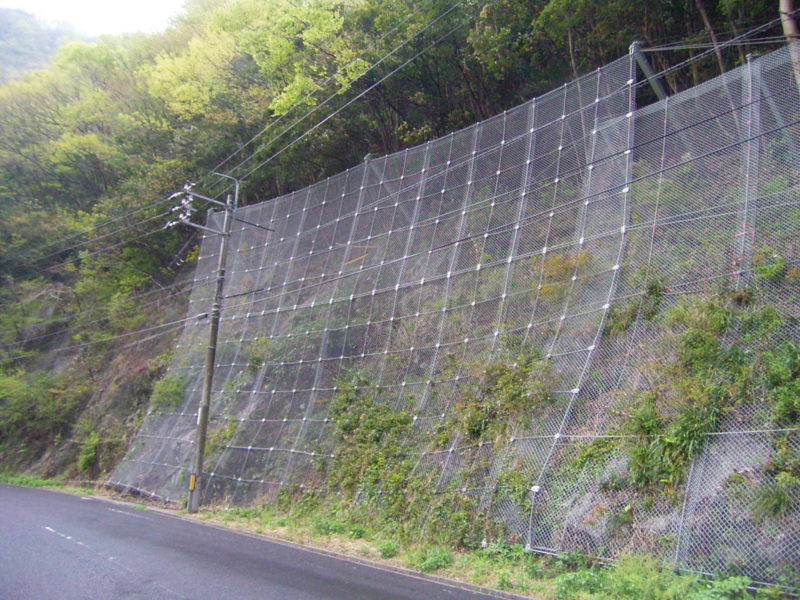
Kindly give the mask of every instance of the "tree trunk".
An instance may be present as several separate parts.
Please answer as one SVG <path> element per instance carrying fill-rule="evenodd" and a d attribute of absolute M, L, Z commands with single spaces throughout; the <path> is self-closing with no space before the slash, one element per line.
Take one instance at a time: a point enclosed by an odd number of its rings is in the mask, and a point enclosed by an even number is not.
<path fill-rule="evenodd" d="M 721 75 L 725 74 L 725 67 L 723 58 L 716 34 L 711 24 L 709 17 L 702 0 L 694 0 L 699 11 L 705 27 L 711 39 Z M 741 132 L 740 124 L 735 104 L 733 100 L 733 96 L 728 88 L 727 83 L 723 80 L 723 84 L 727 91 L 727 95 L 731 111 L 731 116 L 735 123 L 737 130 Z"/>
<path fill-rule="evenodd" d="M 793 0 L 779 0 L 779 10 L 782 24 L 783 32 L 789 45 L 795 80 L 797 85 L 798 93 L 800 93 L 800 30 L 794 16 L 794 5 Z"/>
<path fill-rule="evenodd" d="M 699 11 L 705 27 L 708 33 L 711 38 L 721 75 L 725 73 L 725 67 L 723 57 L 721 52 L 716 34 L 711 24 L 709 17 L 702 0 L 695 0 L 695 3 Z"/>

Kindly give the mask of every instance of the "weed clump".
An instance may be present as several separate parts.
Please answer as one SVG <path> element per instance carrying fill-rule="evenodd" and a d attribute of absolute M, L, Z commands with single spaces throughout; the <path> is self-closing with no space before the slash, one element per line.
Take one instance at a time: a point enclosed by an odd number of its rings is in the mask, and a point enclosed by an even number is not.
<path fill-rule="evenodd" d="M 398 553 L 398 543 L 393 540 L 389 540 L 391 541 L 386 541 L 379 544 L 376 549 L 382 558 L 387 559 L 394 558 Z"/>
<path fill-rule="evenodd" d="M 416 554 L 415 561 L 415 565 L 422 573 L 430 573 L 450 566 L 453 562 L 453 556 L 450 551 L 439 547 L 433 547 L 421 551 Z"/>
<path fill-rule="evenodd" d="M 150 400 L 151 407 L 155 410 L 167 409 L 176 407 L 182 402 L 187 386 L 187 382 L 184 377 L 176 375 L 166 375 L 154 384 Z"/>
<path fill-rule="evenodd" d="M 374 389 L 366 378 L 354 374 L 352 379 L 340 381 L 330 408 L 330 417 L 334 426 L 334 436 L 337 442 L 337 447 L 328 472 L 328 481 L 330 486 L 352 498 L 356 493 L 374 497 L 383 492 L 384 484 L 401 494 L 410 467 L 404 459 L 402 444 L 407 435 L 412 419 L 406 411 L 398 410 L 386 403 L 373 403 Z"/>
<path fill-rule="evenodd" d="M 578 597 L 588 600 L 698 600 L 725 599 L 732 600 L 750 598 L 748 587 L 751 581 L 745 577 L 733 577 L 714 579 L 698 579 L 693 577 L 678 575 L 663 567 L 652 557 L 640 555 L 629 555 L 622 558 L 616 568 L 605 568 L 594 566 L 558 576 L 555 581 L 556 599 L 571 600 Z"/>
<path fill-rule="evenodd" d="M 549 405 L 553 402 L 552 390 L 553 376 L 551 365 L 536 352 L 526 352 L 517 356 L 514 360 L 494 362 L 488 365 L 482 373 L 477 390 L 465 393 L 463 398 L 457 407 L 461 429 L 470 440 L 478 440 L 485 437 L 491 439 L 503 436 L 511 424 L 525 424 L 530 417 L 533 408 Z"/>

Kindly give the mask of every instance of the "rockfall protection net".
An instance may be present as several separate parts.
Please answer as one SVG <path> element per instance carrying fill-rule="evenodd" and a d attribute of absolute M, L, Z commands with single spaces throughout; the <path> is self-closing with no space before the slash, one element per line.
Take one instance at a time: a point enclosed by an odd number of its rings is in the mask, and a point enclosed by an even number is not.
<path fill-rule="evenodd" d="M 762 582 L 800 583 L 800 510 L 796 501 L 758 511 L 760 492 L 777 489 L 775 461 L 800 461 L 800 434 L 781 428 L 764 398 L 728 406 L 700 436 L 702 447 L 680 479 L 655 482 L 670 491 L 642 499 L 632 464 L 630 419 L 648 389 L 662 393 L 661 424 L 670 423 L 670 367 L 685 359 L 692 311 L 723 296 L 745 316 L 724 331 L 724 345 L 756 352 L 800 342 L 800 241 L 800 98 L 789 51 L 784 48 L 683 93 L 635 110 L 635 66 L 629 56 L 502 114 L 426 144 L 369 161 L 305 189 L 237 211 L 238 218 L 273 229 L 274 233 L 234 221 L 212 404 L 204 498 L 246 503 L 286 486 L 315 485 L 321 463 L 335 451 L 328 408 L 338 383 L 353 371 L 363 374 L 374 402 L 407 410 L 414 423 L 404 449 L 416 459 L 416 471 L 431 473 L 439 494 L 458 494 L 505 525 L 507 538 L 542 552 L 585 550 L 613 558 L 628 550 L 650 551 L 695 571 L 742 573 Z M 207 339 L 207 319 L 187 323 L 169 371 L 179 396 L 153 405 L 113 482 L 175 500 L 185 495 Z M 512 361 L 525 350 L 547 365 L 546 390 L 512 425 L 502 443 L 458 432 L 436 450 L 430 441 L 479 385 L 487 364 Z M 189 315 L 209 311 L 220 238 L 207 234 L 200 253 Z M 778 325 L 757 329 L 771 314 Z"/>

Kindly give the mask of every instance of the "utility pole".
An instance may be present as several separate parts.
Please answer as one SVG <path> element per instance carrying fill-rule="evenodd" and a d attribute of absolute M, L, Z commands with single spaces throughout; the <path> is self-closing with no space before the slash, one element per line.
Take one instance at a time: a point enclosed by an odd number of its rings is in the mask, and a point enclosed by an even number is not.
<path fill-rule="evenodd" d="M 190 473 L 188 490 L 189 494 L 187 507 L 189 513 L 197 513 L 200 504 L 201 486 L 211 398 L 216 358 L 216 353 L 223 296 L 228 247 L 232 222 L 235 218 L 234 213 L 238 205 L 239 181 L 227 175 L 213 173 L 218 176 L 232 179 L 235 183 L 235 195 L 228 194 L 224 203 L 201 195 L 191 191 L 191 185 L 185 186 L 183 192 L 174 195 L 184 194 L 181 205 L 172 210 L 183 210 L 176 221 L 168 222 L 167 227 L 182 223 L 221 236 L 214 298 L 210 314 L 210 324 L 201 400 L 198 410 L 197 426 L 195 436 L 195 451 Z M 189 220 L 195 210 L 192 206 L 192 201 L 195 197 L 220 206 L 224 209 L 223 227 L 220 231 L 193 223 Z"/>

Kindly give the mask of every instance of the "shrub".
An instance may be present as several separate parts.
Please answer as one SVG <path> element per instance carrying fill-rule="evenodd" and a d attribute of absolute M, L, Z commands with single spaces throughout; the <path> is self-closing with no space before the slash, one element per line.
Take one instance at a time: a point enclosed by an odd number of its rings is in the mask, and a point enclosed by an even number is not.
<path fill-rule="evenodd" d="M 428 573 L 436 571 L 450 566 L 453 562 L 453 556 L 451 552 L 443 548 L 438 548 L 434 547 L 423 551 L 419 553 L 416 558 L 415 565 L 421 572 Z"/>
<path fill-rule="evenodd" d="M 504 591 L 513 589 L 514 585 L 512 577 L 510 571 L 507 570 L 503 570 L 498 573 L 497 584 L 497 588 Z"/>
<path fill-rule="evenodd" d="M 176 375 L 167 375 L 155 383 L 151 395 L 150 403 L 152 408 L 157 410 L 167 408 L 173 408 L 177 406 L 182 402 L 187 385 L 187 382 L 184 377 Z"/>
<path fill-rule="evenodd" d="M 496 361 L 488 365 L 484 370 L 477 390 L 467 392 L 457 408 L 462 428 L 469 438 L 476 440 L 487 434 L 501 435 L 505 433 L 509 423 L 530 420 L 532 409 L 552 404 L 553 372 L 549 362 L 542 359 L 538 352 L 528 351 L 517 355 L 514 359 Z"/>
<path fill-rule="evenodd" d="M 376 548 L 381 557 L 385 559 L 389 559 L 397 556 L 398 552 L 398 544 L 395 540 L 391 540 L 380 543 Z"/>
<path fill-rule="evenodd" d="M 11 441 L 50 440 L 65 433 L 71 426 L 84 399 L 91 391 L 90 386 L 72 381 L 70 372 L 56 377 L 39 373 L 25 373 L 21 371 L 13 374 L 0 374 L 0 444 Z"/>
<path fill-rule="evenodd" d="M 634 420 L 634 427 L 640 428 L 636 432 L 643 436 L 631 447 L 631 469 L 633 482 L 641 488 L 661 485 L 672 491 L 681 483 L 692 458 L 699 452 L 706 440 L 706 434 L 711 431 L 717 420 L 718 408 L 712 404 L 697 406 L 690 406 L 683 410 L 668 427 L 664 427 L 663 422 L 655 415 L 653 406 L 646 406 L 638 413 L 639 421 Z"/>
<path fill-rule="evenodd" d="M 78 459 L 78 467 L 81 473 L 88 474 L 96 467 L 98 460 L 98 452 L 101 441 L 97 432 L 91 432 L 83 442 Z"/>
<path fill-rule="evenodd" d="M 787 268 L 786 259 L 773 248 L 769 246 L 764 246 L 755 252 L 753 258 L 754 271 L 757 279 L 779 282 L 785 277 Z"/>
<path fill-rule="evenodd" d="M 318 517 L 312 521 L 312 531 L 316 534 L 325 536 L 344 533 L 345 529 L 345 525 L 340 521 L 325 517 Z"/>
<path fill-rule="evenodd" d="M 330 414 L 334 427 L 334 434 L 338 442 L 336 453 L 328 469 L 328 484 L 338 491 L 342 490 L 352 497 L 358 490 L 368 496 L 377 495 L 384 482 L 393 489 L 402 490 L 406 484 L 405 477 L 409 469 L 403 460 L 402 445 L 411 423 L 411 418 L 406 412 L 398 410 L 385 403 L 373 403 L 371 394 L 367 390 L 372 388 L 367 379 L 354 374 L 350 379 L 337 382 L 338 388 L 331 405 Z"/>
<path fill-rule="evenodd" d="M 753 514 L 755 518 L 760 519 L 779 518 L 785 515 L 797 502 L 797 498 L 800 493 L 800 477 L 794 476 L 786 472 L 781 472 L 776 477 L 774 482 L 760 487 L 757 491 L 753 503 Z"/>
<path fill-rule="evenodd" d="M 355 523 L 350 526 L 348 533 L 348 537 L 355 539 L 360 539 L 364 537 L 366 533 L 366 529 L 362 524 Z"/>

